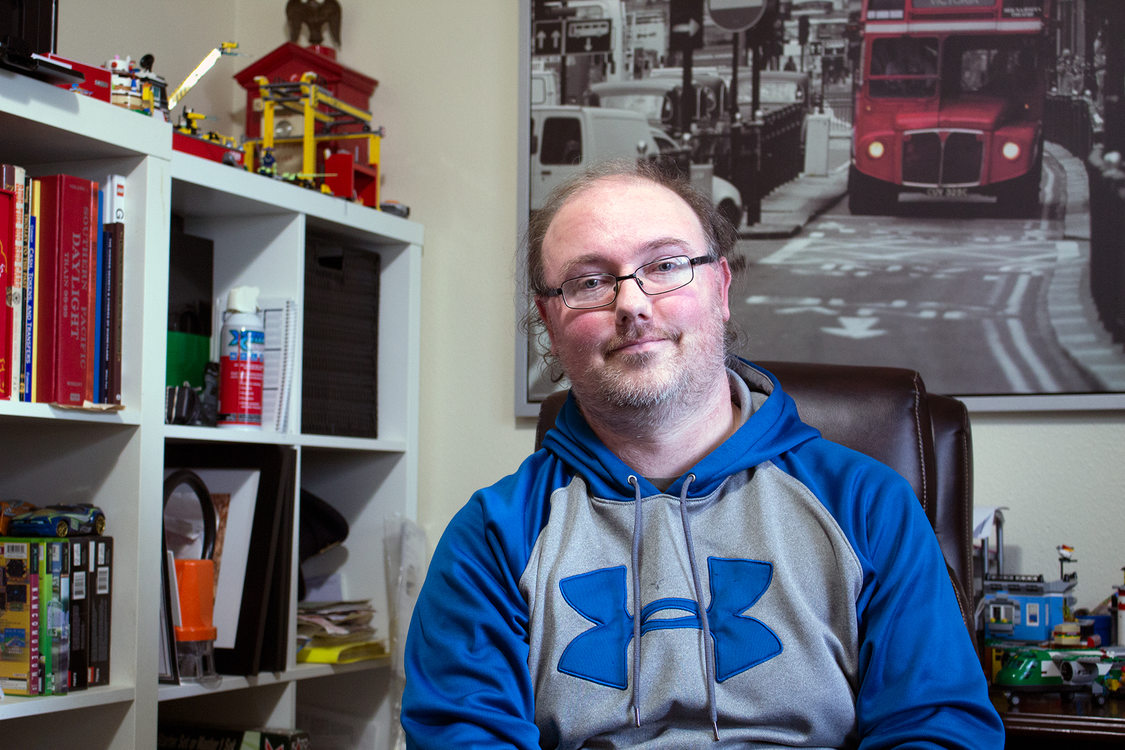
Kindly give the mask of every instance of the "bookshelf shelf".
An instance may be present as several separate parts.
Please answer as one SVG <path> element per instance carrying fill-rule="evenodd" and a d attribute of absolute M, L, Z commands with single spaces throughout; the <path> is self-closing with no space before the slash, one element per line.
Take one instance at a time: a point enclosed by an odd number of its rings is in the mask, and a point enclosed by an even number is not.
<path fill-rule="evenodd" d="M 76 743 L 113 750 L 155 747 L 159 719 L 192 717 L 291 726 L 333 685 L 354 697 L 357 675 L 378 711 L 357 720 L 382 723 L 389 712 L 388 659 L 339 666 L 297 664 L 295 651 L 299 489 L 307 489 L 331 503 L 348 519 L 356 545 L 318 564 L 315 573 L 333 575 L 345 598 L 374 600 L 378 632 L 387 635 L 383 545 L 386 519 L 416 517 L 422 227 L 416 223 L 292 185 L 171 150 L 171 125 L 0 69 L 0 161 L 24 165 L 33 176 L 67 172 L 99 181 L 111 172 L 125 175 L 127 186 L 123 296 L 122 410 L 103 413 L 0 400 L 0 496 L 43 502 L 94 502 L 107 513 L 107 533 L 115 538 L 111 685 L 42 698 L 5 697 L 0 702 L 0 746 L 31 747 Z M 218 690 L 158 683 L 162 495 L 166 447 L 185 444 L 240 449 L 253 445 L 292 447 L 296 460 L 290 535 L 278 541 L 292 552 L 293 564 L 277 579 L 290 581 L 283 670 L 245 677 L 224 675 Z M 292 299 L 298 312 L 287 431 L 243 431 L 163 424 L 172 217 L 190 234 L 208 239 L 214 247 L 212 286 L 216 299 L 238 284 L 259 286 L 262 297 Z M 377 397 L 378 437 L 356 438 L 302 433 L 302 351 L 306 245 L 315 239 L 379 255 Z M 312 680 L 317 688 L 296 689 Z"/>
<path fill-rule="evenodd" d="M 257 687 L 290 683 L 302 680 L 334 676 L 366 671 L 375 671 L 387 669 L 390 663 L 389 656 L 381 658 L 339 665 L 317 664 L 300 664 L 283 672 L 266 672 L 246 677 L 224 675 L 220 684 L 212 689 L 195 684 L 191 685 L 161 685 L 159 692 L 159 701 L 164 702 L 205 696 Z"/>
<path fill-rule="evenodd" d="M 106 686 L 73 693 L 63 696 L 29 697 L 5 696 L 1 704 L 0 718 L 9 719 L 47 715 L 56 715 L 70 710 L 126 703 L 134 701 L 136 692 L 132 687 L 122 687 Z"/>

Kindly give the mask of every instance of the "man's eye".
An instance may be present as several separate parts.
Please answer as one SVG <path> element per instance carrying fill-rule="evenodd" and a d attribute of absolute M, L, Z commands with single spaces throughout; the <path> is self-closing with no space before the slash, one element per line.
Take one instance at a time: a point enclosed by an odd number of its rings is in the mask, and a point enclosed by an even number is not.
<path fill-rule="evenodd" d="M 576 280 L 575 285 L 579 291 L 591 291 L 600 289 L 605 285 L 606 281 L 605 277 L 599 276 L 592 276 L 590 277 L 584 277 Z"/>

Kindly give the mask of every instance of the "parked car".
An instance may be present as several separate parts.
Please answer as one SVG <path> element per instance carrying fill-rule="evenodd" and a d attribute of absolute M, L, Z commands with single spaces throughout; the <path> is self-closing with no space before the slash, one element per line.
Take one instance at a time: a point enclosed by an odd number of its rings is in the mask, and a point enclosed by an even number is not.
<path fill-rule="evenodd" d="M 106 518 L 101 509 L 90 504 L 76 504 L 52 505 L 16 515 L 11 518 L 7 533 L 11 536 L 43 536 L 62 537 L 104 533 Z"/>

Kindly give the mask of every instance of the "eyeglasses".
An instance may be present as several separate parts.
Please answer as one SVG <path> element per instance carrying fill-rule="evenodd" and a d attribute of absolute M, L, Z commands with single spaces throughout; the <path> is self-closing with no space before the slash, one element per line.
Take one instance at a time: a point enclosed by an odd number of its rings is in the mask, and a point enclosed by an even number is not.
<path fill-rule="evenodd" d="M 578 276 L 565 280 L 560 287 L 543 292 L 544 297 L 561 296 L 565 305 L 573 309 L 587 309 L 611 305 L 615 300 L 621 283 L 630 279 L 635 280 L 641 291 L 650 297 L 679 289 L 691 283 L 694 277 L 694 266 L 713 263 L 717 258 L 709 256 L 690 257 L 686 256 L 674 256 L 657 260 L 638 267 L 633 273 L 623 276 L 616 276 L 612 274 L 593 274 Z"/>

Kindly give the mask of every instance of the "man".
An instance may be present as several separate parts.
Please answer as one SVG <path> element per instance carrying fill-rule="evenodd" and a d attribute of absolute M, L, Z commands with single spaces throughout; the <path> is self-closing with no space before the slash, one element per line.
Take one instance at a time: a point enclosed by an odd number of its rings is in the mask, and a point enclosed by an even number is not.
<path fill-rule="evenodd" d="M 881 464 L 825 440 L 798 419 L 794 405 L 772 376 L 727 354 L 725 340 L 734 234 L 704 199 L 647 166 L 612 164 L 560 188 L 528 229 L 529 283 L 553 353 L 572 384 L 571 395 L 540 449 L 514 474 L 477 493 L 450 523 L 434 555 L 409 631 L 402 722 L 412 747 L 639 747 L 890 746 L 1003 747 L 1003 732 L 957 607 L 939 546 L 907 482 Z"/>

